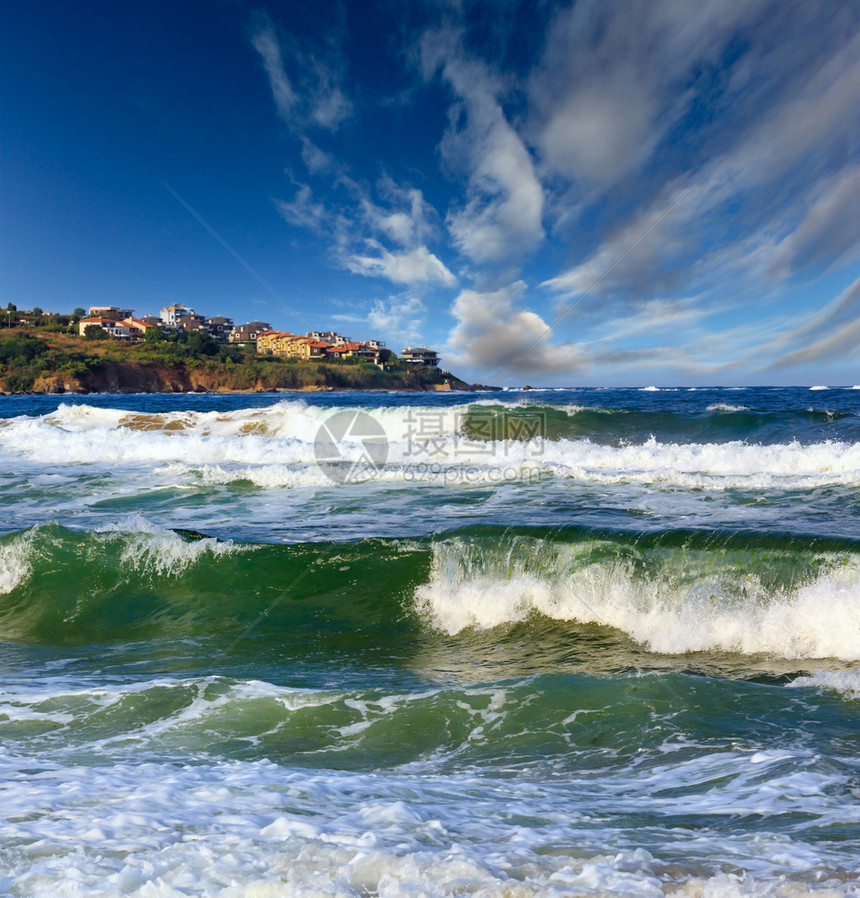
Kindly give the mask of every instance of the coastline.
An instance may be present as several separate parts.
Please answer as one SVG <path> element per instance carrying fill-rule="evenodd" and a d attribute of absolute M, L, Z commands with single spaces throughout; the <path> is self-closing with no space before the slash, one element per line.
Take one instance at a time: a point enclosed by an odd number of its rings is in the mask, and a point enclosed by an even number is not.
<path fill-rule="evenodd" d="M 220 355 L 197 352 L 186 346 L 162 343 L 123 348 L 109 342 L 85 340 L 59 333 L 38 334 L 25 330 L 17 330 L 0 340 L 0 395 L 86 395 L 98 393 L 139 394 L 229 393 L 246 394 L 277 392 L 296 393 L 356 391 L 417 393 L 443 391 L 471 392 L 492 389 L 480 384 L 468 384 L 453 374 L 433 366 L 410 366 L 400 362 L 384 369 L 358 361 L 304 361 L 218 348 Z"/>
<path fill-rule="evenodd" d="M 190 394 L 237 395 L 272 394 L 343 393 L 361 392 L 368 393 L 413 393 L 417 394 L 433 392 L 497 392 L 503 388 L 457 381 L 453 384 L 392 387 L 349 387 L 325 385 L 309 385 L 298 387 L 249 388 L 245 389 L 226 388 L 166 389 L 78 389 L 55 388 L 8 391 L 0 390 L 0 396 L 76 395 L 80 396 L 95 395 L 186 395 Z"/>

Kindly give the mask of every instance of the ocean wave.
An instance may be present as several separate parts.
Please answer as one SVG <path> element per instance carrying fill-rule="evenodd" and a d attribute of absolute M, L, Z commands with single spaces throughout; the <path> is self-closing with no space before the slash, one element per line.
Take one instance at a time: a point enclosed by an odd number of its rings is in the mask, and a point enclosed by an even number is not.
<path fill-rule="evenodd" d="M 833 485 L 852 486 L 860 485 L 860 445 L 828 442 L 807 446 L 795 443 L 753 447 L 744 443 L 714 444 L 662 444 L 651 438 L 642 444 L 620 447 L 604 446 L 585 440 L 541 444 L 485 445 L 480 447 L 457 441 L 435 446 L 433 453 L 411 452 L 405 447 L 391 446 L 387 462 L 365 473 L 368 478 L 384 483 L 462 485 L 538 480 L 545 477 L 560 477 L 588 483 L 653 485 L 671 488 L 722 490 L 735 489 L 807 489 Z M 218 459 L 206 464 L 189 464 L 185 459 L 155 470 L 167 482 L 181 483 L 186 476 L 211 484 L 248 482 L 262 488 L 331 486 L 332 478 L 320 468 L 311 454 L 296 454 L 290 459 L 274 459 L 267 453 L 244 458 L 244 464 L 222 464 Z M 350 470 L 350 462 L 344 462 L 345 471 Z"/>
<path fill-rule="evenodd" d="M 17 535 L 7 542 L 0 544 L 0 595 L 10 593 L 31 575 L 33 560 L 33 542 L 36 529 Z"/>
<path fill-rule="evenodd" d="M 837 671 L 820 671 L 811 675 L 797 677 L 789 685 L 793 687 L 809 687 L 838 692 L 845 697 L 854 700 L 860 700 L 860 670 L 856 669 Z"/>
<path fill-rule="evenodd" d="M 6 421 L 0 432 L 0 447 L 13 459 L 43 466 L 97 465 L 109 472 L 122 468 L 128 478 L 140 469 L 171 473 L 196 469 L 208 483 L 247 479 L 261 486 L 319 485 L 325 482 L 316 463 L 318 442 L 334 419 L 363 422 L 375 428 L 386 459 L 375 474 L 394 481 L 419 475 L 441 482 L 493 482 L 499 470 L 514 472 L 504 479 L 542 475 L 600 482 L 666 483 L 683 487 L 786 486 L 795 477 L 799 487 L 860 482 L 860 431 L 857 416 L 812 409 L 775 414 L 719 402 L 697 415 L 515 401 L 501 405 L 497 400 L 482 399 L 445 407 L 320 408 L 295 400 L 229 412 L 192 412 L 140 413 L 82 405 L 63 405 L 43 418 L 20 417 Z M 348 429 L 338 442 L 345 460 L 364 458 L 366 447 L 360 433 Z"/>
<path fill-rule="evenodd" d="M 106 541 L 117 540 L 121 546 L 120 565 L 127 570 L 155 573 L 160 576 L 178 576 L 207 557 L 213 559 L 241 552 L 253 551 L 254 546 L 237 544 L 230 540 L 225 541 L 203 536 L 196 536 L 192 539 L 182 537 L 179 532 L 157 525 L 140 515 L 128 516 L 122 523 L 110 523 L 101 526 L 96 532 L 103 534 Z"/>
<path fill-rule="evenodd" d="M 860 484 L 860 442 L 833 439 L 754 443 L 740 438 L 724 441 L 688 441 L 640 436 L 652 422 L 631 412 L 611 412 L 601 409 L 528 407 L 524 418 L 517 411 L 493 404 L 452 407 L 426 418 L 411 419 L 409 409 L 374 409 L 372 417 L 384 427 L 386 457 L 367 472 L 371 478 L 390 482 L 485 483 L 553 476 L 603 484 L 632 483 L 699 489 L 798 489 Z M 183 485 L 183 478 L 197 478 L 210 484 L 248 481 L 262 487 L 331 485 L 335 482 L 317 462 L 315 439 L 333 412 L 290 401 L 267 409 L 246 409 L 236 413 L 170 413 L 144 417 L 158 419 L 158 427 L 143 428 L 138 414 L 130 427 L 126 411 L 66 406 L 56 413 L 65 426 L 45 419 L 15 419 L 0 432 L 0 447 L 40 466 L 93 465 L 131 482 L 143 472 L 159 486 Z M 342 439 L 344 465 L 349 467 L 366 452 L 360 437 Z M 815 428 L 833 425 L 833 416 L 825 412 L 804 412 Z M 711 413 L 709 419 L 724 421 L 749 414 L 738 411 L 732 414 Z M 666 418 L 661 426 L 668 432 L 683 425 Z M 636 437 L 622 440 L 625 431 Z"/>
<path fill-rule="evenodd" d="M 519 623 L 536 614 L 550 619 L 608 626 L 625 633 L 650 651 L 667 654 L 710 652 L 771 655 L 787 659 L 818 658 L 860 659 L 860 555 L 773 553 L 752 548 L 733 552 L 692 548 L 652 549 L 598 542 L 569 544 L 524 539 L 496 547 L 457 538 L 435 544 L 431 579 L 415 591 L 416 606 L 432 626 L 453 635 L 470 628 L 487 629 Z"/>
<path fill-rule="evenodd" d="M 284 640 L 326 626 L 333 635 L 367 630 L 395 639 L 424 628 L 451 635 L 516 626 L 536 616 L 550 623 L 606 626 L 654 652 L 673 656 L 698 651 L 783 658 L 860 660 L 860 549 L 853 543 L 704 531 L 628 534 L 573 528 L 560 530 L 486 528 L 410 540 L 370 539 L 347 543 L 309 543 L 290 546 L 221 542 L 205 535 L 166 531 L 134 518 L 127 524 L 89 534 L 46 525 L 0 540 L 7 589 L 0 607 L 0 637 L 41 641 L 148 638 L 162 632 L 227 636 L 255 620 Z"/>

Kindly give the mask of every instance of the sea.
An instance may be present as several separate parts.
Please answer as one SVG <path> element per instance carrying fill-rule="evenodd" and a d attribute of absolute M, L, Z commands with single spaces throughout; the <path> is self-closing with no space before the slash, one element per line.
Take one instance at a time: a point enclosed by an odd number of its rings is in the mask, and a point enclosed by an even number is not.
<path fill-rule="evenodd" d="M 209 896 L 213 898 L 637 896 L 858 896 L 860 886 L 860 387 L 560 389 L 499 392 L 0 396 L 0 894 L 12 896 Z"/>

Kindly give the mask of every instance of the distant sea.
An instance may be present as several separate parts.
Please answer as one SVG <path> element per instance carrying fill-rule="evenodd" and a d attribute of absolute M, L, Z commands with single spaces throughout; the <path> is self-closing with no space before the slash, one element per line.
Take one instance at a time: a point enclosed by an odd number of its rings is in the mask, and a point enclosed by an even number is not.
<path fill-rule="evenodd" d="M 787 896 L 860 895 L 860 388 L 786 388 L 533 390 L 481 394 L 121 395 L 0 397 L 0 894 L 19 896 L 428 896 Z"/>

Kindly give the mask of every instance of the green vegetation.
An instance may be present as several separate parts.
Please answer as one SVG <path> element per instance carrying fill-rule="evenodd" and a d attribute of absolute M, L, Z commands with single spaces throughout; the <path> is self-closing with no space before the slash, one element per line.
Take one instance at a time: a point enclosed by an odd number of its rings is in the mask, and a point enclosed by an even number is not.
<path fill-rule="evenodd" d="M 446 382 L 436 368 L 408 369 L 395 359 L 384 371 L 369 362 L 355 358 L 332 361 L 308 361 L 256 355 L 252 349 L 218 342 L 199 331 L 167 338 L 157 331 L 148 331 L 146 339 L 134 345 L 120 344 L 98 327 L 88 327 L 85 338 L 69 334 L 67 325 L 55 334 L 41 336 L 47 327 L 31 325 L 27 328 L 0 329 L 0 392 L 124 391 L 145 392 L 201 390 L 210 391 L 254 391 L 320 389 L 372 389 L 419 390 Z"/>
<path fill-rule="evenodd" d="M 53 375 L 78 379 L 97 369 L 101 364 L 101 360 L 79 352 L 62 352 L 51 346 L 47 341 L 14 331 L 15 336 L 0 336 L 0 389 L 6 392 L 28 392 L 32 389 L 37 380 Z"/>

